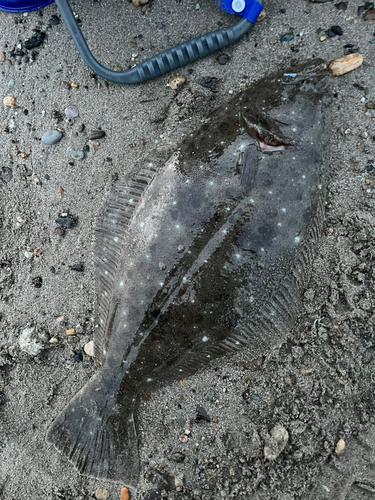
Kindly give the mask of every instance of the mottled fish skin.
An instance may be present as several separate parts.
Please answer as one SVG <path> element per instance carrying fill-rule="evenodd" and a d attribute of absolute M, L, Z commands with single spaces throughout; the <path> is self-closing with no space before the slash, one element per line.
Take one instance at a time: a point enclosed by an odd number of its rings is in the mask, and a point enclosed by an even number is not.
<path fill-rule="evenodd" d="M 100 370 L 73 399 L 51 426 L 46 439 L 70 459 L 83 474 L 119 481 L 130 486 L 136 486 L 140 469 L 134 415 L 138 395 L 192 374 L 209 363 L 211 359 L 234 351 L 245 345 L 250 346 L 254 354 L 261 353 L 282 342 L 294 324 L 321 230 L 323 216 L 324 182 L 322 175 L 323 110 L 322 95 L 310 85 L 283 86 L 277 75 L 260 82 L 213 113 L 202 128 L 181 144 L 179 149 L 164 166 L 148 165 L 133 179 L 115 187 L 108 204 L 98 236 L 97 257 L 99 281 L 98 325 L 95 340 L 96 356 L 103 362 Z M 248 122 L 257 124 L 276 136 L 290 138 L 290 143 L 284 151 L 264 155 L 244 126 L 244 116 Z"/>

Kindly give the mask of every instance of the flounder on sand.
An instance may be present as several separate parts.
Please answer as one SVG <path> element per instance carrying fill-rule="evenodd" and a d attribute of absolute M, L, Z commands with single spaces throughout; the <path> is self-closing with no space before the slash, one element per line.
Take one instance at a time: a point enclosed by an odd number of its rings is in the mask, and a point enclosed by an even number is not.
<path fill-rule="evenodd" d="M 54 444 L 83 474 L 118 481 L 133 487 L 137 485 L 139 470 L 138 444 L 134 414 L 139 394 L 152 391 L 204 368 L 213 359 L 250 345 L 255 356 L 281 343 L 294 324 L 320 234 L 323 217 L 324 183 L 322 167 L 323 117 L 322 94 L 312 85 L 302 82 L 295 85 L 283 85 L 282 75 L 268 76 L 212 113 L 201 128 L 182 143 L 179 149 L 164 165 L 148 164 L 129 180 L 115 186 L 110 196 L 97 239 L 96 256 L 98 279 L 98 297 L 97 326 L 94 339 L 96 356 L 101 362 L 101 368 L 57 417 L 48 431 L 47 441 Z"/>

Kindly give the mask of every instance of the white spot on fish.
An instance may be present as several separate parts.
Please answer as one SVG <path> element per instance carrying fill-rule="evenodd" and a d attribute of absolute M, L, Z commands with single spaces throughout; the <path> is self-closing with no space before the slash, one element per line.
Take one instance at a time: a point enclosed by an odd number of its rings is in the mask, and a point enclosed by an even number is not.
<path fill-rule="evenodd" d="M 173 205 L 176 205 L 177 202 L 175 201 L 173 201 Z"/>
<path fill-rule="evenodd" d="M 254 204 L 255 202 L 255 200 L 251 198 L 250 200 L 249 200 L 251 204 Z"/>
<path fill-rule="evenodd" d="M 108 271 L 105 271 L 105 275 L 108 275 Z"/>
<path fill-rule="evenodd" d="M 240 254 L 236 254 L 236 258 L 239 259 L 241 258 Z"/>
<path fill-rule="evenodd" d="M 177 230 L 178 229 L 181 227 L 178 225 L 175 226 Z"/>
<path fill-rule="evenodd" d="M 146 255 L 146 259 L 149 259 L 151 257 L 148 255 Z"/>
<path fill-rule="evenodd" d="M 156 234 L 154 236 L 156 239 L 158 235 Z"/>
<path fill-rule="evenodd" d="M 300 241 L 300 237 L 296 236 L 298 237 L 295 237 L 294 241 L 296 242 L 294 243 L 299 243 Z"/>
<path fill-rule="evenodd" d="M 250 295 L 249 300 L 251 303 L 254 302 L 254 298 L 255 297 L 251 296 Z"/>
<path fill-rule="evenodd" d="M 120 287 L 123 287 L 124 286 L 124 282 L 122 281 L 119 283 Z"/>
<path fill-rule="evenodd" d="M 133 199 L 129 199 L 129 203 L 133 204 L 131 203 L 133 203 Z"/>
<path fill-rule="evenodd" d="M 191 299 L 191 303 L 195 303 L 195 302 L 194 298 L 192 301 Z"/>
<path fill-rule="evenodd" d="M 228 211 L 230 211 L 230 208 L 228 207 L 225 209 Z"/>
<path fill-rule="evenodd" d="M 225 234 L 227 234 L 227 231 L 225 230 L 221 231 Z"/>
<path fill-rule="evenodd" d="M 186 180 L 186 183 L 190 183 L 190 180 Z"/>
<path fill-rule="evenodd" d="M 210 185 L 213 185 L 213 181 L 210 181 Z"/>
<path fill-rule="evenodd" d="M 161 282 L 159 284 L 161 287 L 165 285 L 163 284 L 165 283 Z"/>
<path fill-rule="evenodd" d="M 153 380 L 151 378 L 147 378 L 147 382 L 151 382 Z"/>
<path fill-rule="evenodd" d="M 282 208 L 281 210 L 282 212 L 286 212 L 286 208 Z"/>
<path fill-rule="evenodd" d="M 140 227 L 144 227 L 144 222 L 141 222 L 140 225 Z"/>
<path fill-rule="evenodd" d="M 306 176 L 304 175 L 301 176 L 303 177 L 301 178 L 306 179 Z"/>
<path fill-rule="evenodd" d="M 204 336 L 202 339 L 203 342 L 207 342 L 209 340 L 207 336 Z"/>
<path fill-rule="evenodd" d="M 277 222 L 277 226 L 281 227 L 282 225 L 283 224 L 279 222 L 278 224 Z"/>
<path fill-rule="evenodd" d="M 274 193 L 271 191 L 269 191 L 268 194 L 272 195 Z"/>
<path fill-rule="evenodd" d="M 106 355 L 106 351 L 107 350 L 103 349 L 103 355 Z"/>
<path fill-rule="evenodd" d="M 122 326 L 125 328 L 128 326 L 125 324 Z"/>
<path fill-rule="evenodd" d="M 114 237 L 113 239 L 117 244 L 118 241 L 118 237 Z"/>
<path fill-rule="evenodd" d="M 265 252 L 265 250 L 263 247 L 261 248 L 260 249 L 261 252 Z"/>
<path fill-rule="evenodd" d="M 72 407 L 71 412 L 74 412 L 76 410 L 73 408 Z"/>
<path fill-rule="evenodd" d="M 123 311 L 123 315 L 126 316 L 126 311 Z"/>

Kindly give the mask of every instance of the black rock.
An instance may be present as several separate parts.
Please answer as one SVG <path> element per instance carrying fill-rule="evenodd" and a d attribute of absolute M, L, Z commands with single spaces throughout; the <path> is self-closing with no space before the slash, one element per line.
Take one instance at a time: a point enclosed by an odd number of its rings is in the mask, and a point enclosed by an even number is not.
<path fill-rule="evenodd" d="M 4 405 L 8 402 L 10 401 L 4 393 L 0 392 L 0 406 Z"/>
<path fill-rule="evenodd" d="M 246 398 L 247 400 L 250 394 L 250 389 L 245 390 L 242 394 L 242 398 L 246 400 Z"/>
<path fill-rule="evenodd" d="M 182 463 L 185 459 L 186 455 L 185 454 L 180 452 L 176 452 L 170 459 L 178 463 Z"/>
<path fill-rule="evenodd" d="M 84 270 L 84 266 L 81 262 L 80 264 L 77 264 L 70 266 L 70 269 L 74 271 L 82 272 Z"/>
<path fill-rule="evenodd" d="M 102 138 L 106 135 L 105 131 L 99 130 L 95 131 L 93 131 L 89 132 L 88 137 L 89 140 L 93 140 Z"/>
<path fill-rule="evenodd" d="M 294 38 L 294 34 L 292 33 L 285 33 L 287 34 L 282 35 L 280 39 L 281 42 L 288 42 L 293 40 Z"/>
<path fill-rule="evenodd" d="M 358 7 L 357 12 L 357 14 L 359 17 L 367 11 L 371 9 L 374 9 L 374 2 L 367 2 L 363 5 Z"/>
<path fill-rule="evenodd" d="M 333 25 L 330 29 L 335 35 L 342 36 L 343 34 L 342 28 L 340 26 L 336 25 L 334 27 Z"/>
<path fill-rule="evenodd" d="M 366 332 L 362 334 L 362 336 L 366 342 L 368 342 L 372 341 L 372 337 L 373 337 L 372 333 L 368 332 Z"/>
<path fill-rule="evenodd" d="M 56 219 L 56 222 L 61 228 L 66 229 L 71 229 L 75 226 L 76 222 L 73 217 L 69 216 L 65 217 L 58 217 L 60 218 Z"/>
<path fill-rule="evenodd" d="M 32 279 L 32 286 L 35 288 L 41 288 L 42 286 L 42 281 L 43 283 L 42 277 L 39 276 Z"/>
<path fill-rule="evenodd" d="M 38 46 L 44 41 L 45 37 L 45 33 L 41 32 L 39 32 L 37 33 L 27 40 L 25 41 L 23 45 L 25 49 L 29 50 Z"/>
<path fill-rule="evenodd" d="M 206 421 L 207 422 L 211 422 L 210 417 L 204 409 L 203 407 L 197 406 L 196 411 L 197 413 L 195 421 L 198 422 L 202 420 Z"/>
<path fill-rule="evenodd" d="M 73 358 L 77 363 L 78 361 L 78 363 L 83 361 L 83 355 L 82 351 L 78 350 L 75 350 L 74 353 Z"/>
<path fill-rule="evenodd" d="M 230 56 L 228 54 L 224 53 L 218 55 L 217 60 L 220 65 L 226 65 L 230 60 Z"/>
<path fill-rule="evenodd" d="M 50 19 L 49 23 L 52 25 L 56 25 L 60 24 L 60 19 L 57 15 L 53 15 Z"/>
<path fill-rule="evenodd" d="M 348 2 L 344 2 L 342 1 L 337 4 L 335 4 L 335 7 L 339 10 L 347 11 L 345 10 L 347 10 Z"/>
<path fill-rule="evenodd" d="M 84 153 L 85 152 L 89 152 L 90 151 L 90 147 L 87 145 L 86 144 L 83 148 Z"/>
<path fill-rule="evenodd" d="M 217 88 L 220 82 L 220 81 L 218 78 L 214 77 L 205 77 L 200 81 L 200 85 L 206 88 L 207 88 L 213 92 L 217 92 Z"/>
<path fill-rule="evenodd" d="M 51 273 L 54 274 L 56 273 L 56 270 L 54 266 L 51 266 L 50 269 Z"/>
<path fill-rule="evenodd" d="M 1 179 L 5 182 L 9 182 L 11 181 L 13 177 L 13 173 L 11 168 L 7 167 L 2 167 L 1 174 Z"/>

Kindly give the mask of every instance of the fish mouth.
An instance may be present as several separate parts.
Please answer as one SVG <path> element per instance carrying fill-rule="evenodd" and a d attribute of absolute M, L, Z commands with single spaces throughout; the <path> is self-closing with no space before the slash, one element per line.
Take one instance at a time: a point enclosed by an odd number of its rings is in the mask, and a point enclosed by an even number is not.
<path fill-rule="evenodd" d="M 284 136 L 277 125 L 264 118 L 263 119 L 253 120 L 249 119 L 242 114 L 241 116 L 241 120 L 247 133 L 257 142 L 259 149 L 265 152 L 273 152 L 286 150 L 289 147 L 294 146 L 294 143 L 288 138 Z M 275 129 L 276 127 L 277 132 L 272 131 L 271 128 Z M 260 123 L 258 123 L 263 121 L 264 125 Z"/>

